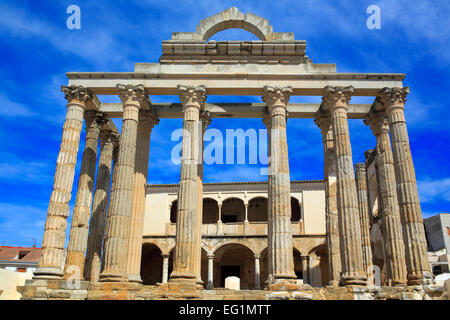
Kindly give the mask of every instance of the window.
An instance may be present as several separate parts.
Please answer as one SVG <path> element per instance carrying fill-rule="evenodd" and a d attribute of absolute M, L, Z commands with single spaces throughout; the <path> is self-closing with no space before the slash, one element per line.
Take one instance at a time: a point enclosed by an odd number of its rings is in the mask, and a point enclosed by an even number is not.
<path fill-rule="evenodd" d="M 26 272 L 27 270 L 27 268 L 19 268 L 19 267 L 15 270 L 18 272 Z"/>
<path fill-rule="evenodd" d="M 19 251 L 18 258 L 19 260 L 25 257 L 30 251 Z"/>

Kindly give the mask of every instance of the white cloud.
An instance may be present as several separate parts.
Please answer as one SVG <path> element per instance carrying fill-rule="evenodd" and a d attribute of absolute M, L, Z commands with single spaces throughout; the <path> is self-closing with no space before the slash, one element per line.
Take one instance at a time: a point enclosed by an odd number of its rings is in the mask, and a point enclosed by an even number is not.
<path fill-rule="evenodd" d="M 450 202 L 450 178 L 446 178 L 442 179 L 417 181 L 420 200 L 422 202 L 436 202 L 440 200 L 443 201 Z"/>
<path fill-rule="evenodd" d="M 0 177 L 3 181 L 8 180 L 18 181 L 25 182 L 29 182 L 35 184 L 43 184 L 47 185 L 52 179 L 55 164 L 50 161 L 46 162 L 28 161 L 22 161 L 17 159 L 16 160 L 14 156 L 10 157 L 6 157 L 7 162 L 0 162 Z"/>
<path fill-rule="evenodd" d="M 5 241 L 5 245 L 20 246 L 31 246 L 33 238 L 36 238 L 37 247 L 41 245 L 46 216 L 46 209 L 27 205 L 19 205 L 7 203 L 0 203 L 0 242 Z"/>
<path fill-rule="evenodd" d="M 20 103 L 13 101 L 9 98 L 3 93 L 0 92 L 0 113 L 1 113 L 3 117 L 11 118 L 12 117 L 31 117 L 36 115 L 36 113 L 32 112 L 28 107 Z"/>

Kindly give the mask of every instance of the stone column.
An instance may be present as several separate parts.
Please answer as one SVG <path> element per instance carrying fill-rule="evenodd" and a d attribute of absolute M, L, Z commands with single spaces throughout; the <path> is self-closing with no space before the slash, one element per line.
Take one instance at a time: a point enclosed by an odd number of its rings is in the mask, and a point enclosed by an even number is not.
<path fill-rule="evenodd" d="M 118 133 L 117 138 L 115 141 L 113 153 L 113 162 L 111 178 L 111 185 L 110 190 L 112 190 L 116 188 L 116 180 L 117 182 L 116 175 L 113 173 L 117 170 L 117 165 L 118 155 L 120 147 L 120 133 L 119 135 Z M 101 267 L 100 271 L 103 271 L 105 267 L 105 239 L 104 241 L 106 230 L 106 223 L 105 223 L 104 227 L 105 229 L 103 234 L 102 255 L 101 263 Z M 111 197 L 109 197 L 109 203 L 107 211 L 107 215 L 106 222 L 108 221 L 110 216 L 110 206 L 111 200 L 110 202 Z"/>
<path fill-rule="evenodd" d="M 217 224 L 217 235 L 223 235 L 223 229 L 222 216 L 222 203 L 218 203 L 219 212 L 219 216 Z"/>
<path fill-rule="evenodd" d="M 101 269 L 102 244 L 106 222 L 106 218 L 109 196 L 111 177 L 113 155 L 115 143 L 118 138 L 118 133 L 110 130 L 102 130 L 100 133 L 100 145 L 101 145 L 98 169 L 93 204 L 88 240 L 88 245 L 85 263 L 85 280 L 89 280 L 94 282 L 98 281 Z"/>
<path fill-rule="evenodd" d="M 359 217 L 359 212 L 355 178 L 353 169 L 352 156 L 347 117 L 347 108 L 353 91 L 353 87 L 334 87 L 326 86 L 321 108 L 325 110 L 329 110 L 331 118 L 336 151 L 337 185 L 337 200 L 339 220 L 341 257 L 342 271 L 340 283 L 343 285 L 366 285 L 367 280 L 363 266 L 361 233 Z"/>
<path fill-rule="evenodd" d="M 338 286 L 340 281 L 341 265 L 339 231 L 338 221 L 337 198 L 336 171 L 336 157 L 331 120 L 329 114 L 320 112 L 315 120 L 315 122 L 320 129 L 322 134 L 324 151 L 324 169 L 325 187 L 326 209 L 326 239 L 328 254 L 329 278 L 329 286 Z"/>
<path fill-rule="evenodd" d="M 355 172 L 357 192 L 358 198 L 360 219 L 361 235 L 362 245 L 363 261 L 364 271 L 369 278 L 373 273 L 373 268 L 371 244 L 370 235 L 370 224 L 369 209 L 367 189 L 367 178 L 365 164 L 363 163 L 357 163 L 355 166 Z"/>
<path fill-rule="evenodd" d="M 132 207 L 131 214 L 129 235 L 127 243 L 126 271 L 129 281 L 134 282 L 142 282 L 140 274 L 142 247 L 142 241 L 145 210 L 146 187 L 147 181 L 149 157 L 150 137 L 152 129 L 159 121 L 154 114 L 146 110 L 139 110 L 139 119 L 137 132 L 136 151 Z"/>
<path fill-rule="evenodd" d="M 59 279 L 63 277 L 65 234 L 69 212 L 69 204 L 72 189 L 80 137 L 83 121 L 83 117 L 87 102 L 92 99 L 92 95 L 87 88 L 80 86 L 75 86 L 67 87 L 63 86 L 62 89 L 68 102 L 66 116 L 63 128 L 62 139 L 58 156 L 54 179 L 54 185 L 49 204 L 42 245 L 42 250 L 37 269 L 34 271 L 34 278 L 54 278 Z"/>
<path fill-rule="evenodd" d="M 429 282 L 432 277 L 427 254 L 427 246 L 419 198 L 417 189 L 415 171 L 412 159 L 407 129 L 404 114 L 404 105 L 406 100 L 406 96 L 409 92 L 409 87 L 403 88 L 384 88 L 380 93 L 378 99 L 384 106 L 386 115 L 389 125 L 391 135 L 395 173 L 397 184 L 398 199 L 402 224 L 404 243 L 406 251 L 407 281 L 408 285 L 416 285 Z"/>
<path fill-rule="evenodd" d="M 205 111 L 201 111 L 199 119 L 201 120 L 200 126 L 201 133 L 199 137 L 199 146 L 197 179 L 198 195 L 197 214 L 198 218 L 197 225 L 197 231 L 199 236 L 194 239 L 195 245 L 194 243 L 196 257 L 195 258 L 195 266 L 197 281 L 198 284 L 203 284 L 201 277 L 201 253 L 202 235 L 202 231 L 203 205 L 203 158 L 204 142 L 203 137 L 205 133 L 206 129 L 211 122 L 211 118 L 209 112 Z"/>
<path fill-rule="evenodd" d="M 309 263 L 309 257 L 307 256 L 301 256 L 302 263 L 303 279 L 303 283 L 305 284 L 309 284 L 309 270 L 310 272 Z"/>
<path fill-rule="evenodd" d="M 269 109 L 271 120 L 271 137 L 270 146 L 271 167 L 269 168 L 270 182 L 270 194 L 269 229 L 268 245 L 270 253 L 269 258 L 273 259 L 272 266 L 273 285 L 277 282 L 281 283 L 296 279 L 294 271 L 292 238 L 291 229 L 291 210 L 290 181 L 288 151 L 286 132 L 286 126 L 287 106 L 292 90 L 290 87 L 282 88 L 277 88 L 265 86 L 264 91 L 263 100 L 267 105 Z"/>
<path fill-rule="evenodd" d="M 196 238 L 202 237 L 198 230 L 198 213 L 197 209 L 198 203 L 198 160 L 199 136 L 201 133 L 199 129 L 199 116 L 206 97 L 206 90 L 203 86 L 195 87 L 178 86 L 179 91 L 184 113 L 181 168 L 181 173 L 179 186 L 177 215 L 176 236 L 176 243 L 174 261 L 174 269 L 170 276 L 170 281 L 192 282 L 196 282 L 196 267 L 195 263 L 196 257 Z"/>
<path fill-rule="evenodd" d="M 212 290 L 214 286 L 213 283 L 213 272 L 214 254 L 209 254 L 207 255 L 208 259 L 208 280 L 207 287 L 205 287 L 209 290 Z"/>
<path fill-rule="evenodd" d="M 247 203 L 244 204 L 245 208 L 245 212 L 244 227 L 244 235 L 248 235 L 250 226 L 249 224 L 248 217 L 248 208 L 249 204 Z"/>
<path fill-rule="evenodd" d="M 384 112 L 376 112 L 372 110 L 365 122 L 371 127 L 373 133 L 377 139 L 377 155 L 376 160 L 378 185 L 380 201 L 380 206 L 379 215 L 381 218 L 381 225 L 384 245 L 386 269 L 386 279 L 389 285 L 406 285 L 407 281 L 405 247 L 403 240 L 401 220 L 396 187 L 394 162 L 389 134 L 389 127 Z"/>
<path fill-rule="evenodd" d="M 100 276 L 100 281 L 105 282 L 114 281 L 125 282 L 128 278 L 125 269 L 127 250 L 127 243 L 128 239 L 133 196 L 133 187 L 135 167 L 136 146 L 139 111 L 141 104 L 146 103 L 147 97 L 143 85 L 122 85 L 118 84 L 119 93 L 123 104 L 122 127 L 122 133 L 120 137 L 120 145 L 117 162 L 113 173 L 115 181 L 111 191 L 111 197 L 106 229 L 104 251 L 104 269 Z"/>
<path fill-rule="evenodd" d="M 163 259 L 163 263 L 162 278 L 162 283 L 166 283 L 168 280 L 168 276 L 169 258 L 169 253 L 168 255 L 167 253 L 162 255 Z"/>
<path fill-rule="evenodd" d="M 64 270 L 64 278 L 73 277 L 74 271 L 83 278 L 84 270 L 85 255 L 87 247 L 90 215 L 93 196 L 97 157 L 98 141 L 100 132 L 100 128 L 104 119 L 102 119 L 103 114 L 99 114 L 94 110 L 85 111 L 86 134 L 85 139 L 85 147 L 83 153 L 76 197 L 75 204 L 73 211 L 70 233 Z"/>
<path fill-rule="evenodd" d="M 268 240 L 272 238 L 272 222 L 270 218 L 271 214 L 272 191 L 272 175 L 271 170 L 272 163 L 270 159 L 271 149 L 271 130 L 272 126 L 270 113 L 266 113 L 263 117 L 262 121 L 265 126 L 267 130 L 268 136 L 268 157 L 269 161 L 268 166 L 268 192 L 267 219 L 268 223 L 267 233 Z M 267 279 L 265 283 L 267 287 L 271 284 L 273 279 L 274 261 L 272 257 L 272 249 L 270 244 L 267 249 L 267 265 L 268 275 Z"/>
<path fill-rule="evenodd" d="M 260 256 L 259 254 L 255 254 L 254 256 L 255 262 L 255 290 L 260 290 L 261 286 L 260 285 Z"/>

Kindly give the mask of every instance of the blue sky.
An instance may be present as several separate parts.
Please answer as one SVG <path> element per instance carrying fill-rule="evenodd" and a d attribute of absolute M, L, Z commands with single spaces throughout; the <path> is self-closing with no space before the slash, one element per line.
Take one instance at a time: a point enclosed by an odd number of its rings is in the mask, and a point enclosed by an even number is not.
<path fill-rule="evenodd" d="M 193 32 L 200 20 L 235 5 L 244 13 L 249 11 L 270 20 L 275 32 L 294 32 L 296 39 L 307 40 L 307 55 L 316 63 L 336 63 L 338 72 L 395 72 L 407 74 L 404 84 L 411 88 L 406 107 L 406 116 L 424 217 L 443 212 L 450 212 L 450 147 L 448 99 L 450 56 L 449 1 L 374 0 L 366 1 L 323 1 L 319 0 L 237 1 L 188 0 L 180 1 L 41 1 L 3 1 L 0 6 L 0 244 L 30 246 L 34 237 L 40 247 L 61 135 L 66 103 L 59 87 L 68 82 L 64 72 L 75 71 L 96 72 L 128 72 L 134 70 L 134 62 L 157 62 L 161 53 L 161 42 L 170 38 L 172 32 Z M 320 132 L 311 120 L 289 119 L 287 132 L 290 155 L 291 179 L 323 179 L 322 145 Z M 170 141 L 171 132 L 181 126 L 181 120 L 162 120 L 154 129 L 151 137 L 149 183 L 178 183 L 180 167 L 171 163 L 169 150 L 177 143 Z M 260 180 L 259 165 L 205 165 L 205 182 Z M 375 147 L 375 138 L 361 120 L 349 120 L 354 162 L 364 161 L 364 151 Z M 214 119 L 210 126 L 219 130 L 243 128 L 264 129 L 260 119 L 228 121 Z M 66 7 L 76 3 L 81 9 L 81 30 L 68 30 L 66 26 Z M 381 30 L 369 30 L 366 26 L 366 7 L 376 3 L 381 9 Z M 227 30 L 212 36 L 216 40 L 256 40 L 255 36 L 245 31 Z M 209 97 L 208 102 L 261 102 L 260 97 Z M 70 207 L 74 204 L 84 138 L 83 134 Z M 178 101 L 177 97 L 152 96 L 152 102 Z M 291 102 L 320 101 L 320 98 L 292 97 Z M 351 102 L 371 103 L 373 98 L 358 97 Z M 102 101 L 119 101 L 118 97 L 100 97 Z"/>

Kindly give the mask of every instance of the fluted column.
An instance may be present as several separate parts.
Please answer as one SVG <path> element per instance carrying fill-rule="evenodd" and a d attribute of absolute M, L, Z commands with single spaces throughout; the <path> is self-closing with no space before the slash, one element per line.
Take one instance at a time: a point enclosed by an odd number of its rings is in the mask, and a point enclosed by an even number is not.
<path fill-rule="evenodd" d="M 384 107 L 391 135 L 395 173 L 397 184 L 398 199 L 402 224 L 404 243 L 406 251 L 407 281 L 408 285 L 417 285 L 430 280 L 432 276 L 427 254 L 427 246 L 419 198 L 417 188 L 415 172 L 412 159 L 407 129 L 404 114 L 404 105 L 406 100 L 406 96 L 409 92 L 409 87 L 403 88 L 384 88 L 380 93 L 377 99 Z"/>
<path fill-rule="evenodd" d="M 127 281 L 127 275 L 125 269 L 127 250 L 127 245 L 133 196 L 133 187 L 135 167 L 136 146 L 139 111 L 141 104 L 147 103 L 147 98 L 143 85 L 131 86 L 133 85 L 117 85 L 123 105 L 122 126 L 122 132 L 120 138 L 120 145 L 117 162 L 113 173 L 115 181 L 111 191 L 111 197 L 106 229 L 104 252 L 104 269 L 100 276 L 100 281 Z"/>
<path fill-rule="evenodd" d="M 182 148 L 181 171 L 178 196 L 177 221 L 176 230 L 176 243 L 174 261 L 174 269 L 170 276 L 170 281 L 183 281 L 196 282 L 196 244 L 201 235 L 199 234 L 198 221 L 200 218 L 197 210 L 198 202 L 198 171 L 199 137 L 201 133 L 199 126 L 199 116 L 206 97 L 206 90 L 203 86 L 195 87 L 178 86 L 179 93 L 183 108 L 184 117 L 183 122 L 183 133 Z"/>
<path fill-rule="evenodd" d="M 255 272 L 255 290 L 260 290 L 260 256 L 259 254 L 255 254 L 254 256 Z"/>
<path fill-rule="evenodd" d="M 162 255 L 163 261 L 162 279 L 162 283 L 166 283 L 168 280 L 168 276 L 169 258 L 169 254 L 164 254 Z"/>
<path fill-rule="evenodd" d="M 135 166 L 132 209 L 131 211 L 129 237 L 127 243 L 126 271 L 129 281 L 136 282 L 142 282 L 140 274 L 142 247 L 142 241 L 145 210 L 145 200 L 149 158 L 150 137 L 152 129 L 159 121 L 154 114 L 146 110 L 140 110 L 139 115 L 139 119 L 137 132 L 136 151 Z"/>
<path fill-rule="evenodd" d="M 53 190 L 50 199 L 45 226 L 42 245 L 42 250 L 37 269 L 34 271 L 34 278 L 62 278 L 63 274 L 65 235 L 69 213 L 69 204 L 72 189 L 80 137 L 83 121 L 83 117 L 87 102 L 92 99 L 92 95 L 87 88 L 80 86 L 75 86 L 67 87 L 63 86 L 62 89 L 68 102 L 66 116 L 63 128 L 62 138 L 55 171 Z"/>
<path fill-rule="evenodd" d="M 111 174 L 111 183 L 110 190 L 112 190 L 116 188 L 116 180 L 117 182 L 116 175 L 113 173 L 116 171 L 117 167 L 117 163 L 120 146 L 120 133 L 119 135 L 118 133 L 117 138 L 115 141 L 113 153 L 113 162 Z M 106 234 L 106 223 L 109 219 L 111 211 L 110 208 L 111 198 L 109 195 L 109 204 L 107 209 L 106 220 L 105 224 L 103 225 L 104 229 L 103 236 L 102 252 L 101 267 L 100 272 L 104 271 L 105 265 L 105 239 L 104 241 Z"/>
<path fill-rule="evenodd" d="M 347 108 L 353 91 L 353 87 L 334 87 L 326 86 L 321 108 L 330 112 L 333 134 L 335 143 L 336 155 L 337 183 L 337 199 L 339 222 L 342 271 L 340 283 L 343 285 L 365 285 L 367 281 L 363 266 L 361 233 L 359 217 L 359 212 L 355 178 L 353 169 L 352 156 L 347 116 Z"/>
<path fill-rule="evenodd" d="M 98 141 L 100 132 L 100 128 L 104 120 L 103 115 L 94 110 L 85 111 L 86 134 L 85 137 L 85 147 L 83 153 L 76 197 L 75 204 L 73 211 L 71 226 L 64 271 L 66 278 L 71 277 L 74 270 L 72 268 L 76 267 L 79 271 L 79 275 L 83 277 L 84 271 L 85 254 L 87 248 L 89 225 L 89 221 L 91 210 L 93 196 L 95 175 L 97 158 Z"/>
<path fill-rule="evenodd" d="M 268 239 L 272 239 L 272 230 L 273 230 L 271 217 L 271 213 L 272 191 L 272 175 L 271 171 L 272 161 L 271 159 L 268 164 L 268 195 L 267 216 L 268 226 L 267 230 L 268 236 L 267 234 Z M 266 283 L 265 281 L 266 286 L 270 285 L 271 282 L 272 284 L 274 265 L 274 260 L 272 257 L 272 247 L 268 244 L 267 253 L 267 267 L 268 275 Z M 268 136 L 268 155 L 270 160 L 271 148 L 271 133 L 272 123 L 270 113 L 268 113 L 263 116 L 262 121 L 265 126 L 267 130 Z"/>
<path fill-rule="evenodd" d="M 371 248 L 370 231 L 369 206 L 368 201 L 366 168 L 364 163 L 357 163 L 355 166 L 355 173 L 357 190 L 359 206 L 359 210 L 361 233 L 362 242 L 363 264 L 365 273 L 367 277 L 371 276 L 373 272 L 372 252 Z"/>
<path fill-rule="evenodd" d="M 88 244 L 86 256 L 84 273 L 85 280 L 89 280 L 94 282 L 98 281 L 101 269 L 101 262 L 103 238 L 106 222 L 106 218 L 109 196 L 114 146 L 118 137 L 118 133 L 110 130 L 101 130 L 100 135 L 100 144 L 101 146 L 93 204 L 88 240 Z"/>
<path fill-rule="evenodd" d="M 287 106 L 292 90 L 290 87 L 282 88 L 265 86 L 264 89 L 263 101 L 267 104 L 270 114 L 271 124 L 271 134 L 270 149 L 271 165 L 269 173 L 271 176 L 270 188 L 271 190 L 269 218 L 269 229 L 268 246 L 271 253 L 270 258 L 273 259 L 272 281 L 275 282 L 286 280 L 291 280 L 296 278 L 294 271 L 292 238 L 291 227 L 291 208 L 290 185 L 289 163 L 286 133 L 286 126 Z"/>
<path fill-rule="evenodd" d="M 203 137 L 207 128 L 211 122 L 211 118 L 209 112 L 201 111 L 199 118 L 202 122 L 198 124 L 201 126 L 201 133 L 199 136 L 199 141 L 198 168 L 197 175 L 198 181 L 197 185 L 198 189 L 198 195 L 197 214 L 198 218 L 197 223 L 197 230 L 199 237 L 194 238 L 195 255 L 196 253 L 195 262 L 195 266 L 197 281 L 198 284 L 203 284 L 201 277 L 201 254 L 202 232 L 203 204 L 203 158 L 204 142 Z"/>
<path fill-rule="evenodd" d="M 326 209 L 326 239 L 328 254 L 329 280 L 329 285 L 334 286 L 339 286 L 341 267 L 340 247 L 337 202 L 336 168 L 336 157 L 334 140 L 330 116 L 326 113 L 320 112 L 315 120 L 315 122 L 320 129 L 322 134 L 324 153 L 324 169 L 325 187 Z"/>
<path fill-rule="evenodd" d="M 210 290 L 213 289 L 214 285 L 213 284 L 213 270 L 214 258 L 214 254 L 211 253 L 207 255 L 208 259 L 208 279 L 207 286 L 206 288 Z"/>
<path fill-rule="evenodd" d="M 406 285 L 407 281 L 405 250 L 403 238 L 401 220 L 396 185 L 394 163 L 389 134 L 389 127 L 384 112 L 379 112 L 371 111 L 365 123 L 369 125 L 377 139 L 377 155 L 376 159 L 380 206 L 379 214 L 381 218 L 381 226 L 384 243 L 386 270 L 386 279 L 389 285 Z"/>

